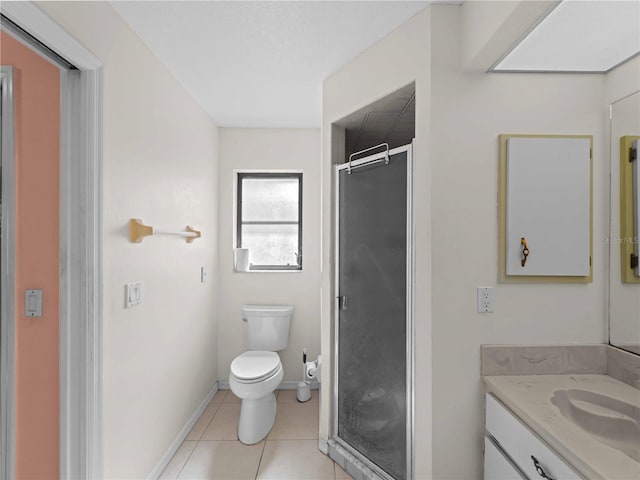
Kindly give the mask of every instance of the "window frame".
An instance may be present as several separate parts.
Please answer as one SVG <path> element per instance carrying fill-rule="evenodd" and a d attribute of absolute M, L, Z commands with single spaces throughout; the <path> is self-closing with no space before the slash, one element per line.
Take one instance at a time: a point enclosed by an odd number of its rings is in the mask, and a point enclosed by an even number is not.
<path fill-rule="evenodd" d="M 236 248 L 242 248 L 242 225 L 298 225 L 298 241 L 297 264 L 291 265 L 256 265 L 250 264 L 249 271 L 302 271 L 303 267 L 302 233 L 303 233 L 302 203 L 303 197 L 303 172 L 237 172 L 236 215 Z M 286 179 L 295 178 L 298 182 L 298 218 L 297 222 L 291 221 L 243 221 L 242 216 L 243 180 L 249 178 L 265 178 Z"/>

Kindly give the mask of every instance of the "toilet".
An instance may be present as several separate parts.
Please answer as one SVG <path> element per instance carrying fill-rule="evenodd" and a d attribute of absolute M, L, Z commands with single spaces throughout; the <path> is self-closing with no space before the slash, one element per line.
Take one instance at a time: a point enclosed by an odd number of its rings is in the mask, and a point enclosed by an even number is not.
<path fill-rule="evenodd" d="M 229 381 L 230 388 L 235 395 L 241 399 L 241 409 L 238 428 L 238 437 L 241 442 L 247 444 L 255 444 L 264 439 L 273 426 L 276 416 L 276 401 L 274 392 L 283 380 L 284 374 L 280 358 L 276 352 L 287 348 L 293 306 L 255 305 L 244 305 L 242 309 L 242 320 L 247 323 L 246 329 L 247 351 L 237 356 L 231 363 Z"/>

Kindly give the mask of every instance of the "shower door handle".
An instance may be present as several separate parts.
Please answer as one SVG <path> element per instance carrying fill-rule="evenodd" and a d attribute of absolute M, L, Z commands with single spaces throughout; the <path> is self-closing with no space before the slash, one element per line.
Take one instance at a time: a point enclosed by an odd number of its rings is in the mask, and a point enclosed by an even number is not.
<path fill-rule="evenodd" d="M 338 296 L 336 297 L 338 300 L 338 308 L 341 310 L 347 310 L 347 302 L 348 304 L 347 297 L 345 296 Z"/>

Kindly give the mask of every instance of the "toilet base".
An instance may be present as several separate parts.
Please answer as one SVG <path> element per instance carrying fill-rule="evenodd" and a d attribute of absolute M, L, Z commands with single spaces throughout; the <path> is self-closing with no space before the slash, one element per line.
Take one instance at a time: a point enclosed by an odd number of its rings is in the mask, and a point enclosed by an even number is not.
<path fill-rule="evenodd" d="M 250 445 L 258 443 L 266 437 L 275 423 L 276 415 L 276 398 L 274 393 L 270 393 L 266 396 L 258 399 L 243 399 L 241 403 L 241 409 L 238 427 L 238 438 L 242 443 Z"/>
<path fill-rule="evenodd" d="M 275 373 L 270 377 L 254 383 L 247 383 L 238 379 L 231 373 L 229 377 L 229 385 L 231 390 L 241 401 L 241 408 L 238 427 L 238 437 L 241 442 L 249 445 L 257 443 L 265 438 L 275 423 L 276 415 L 276 400 L 274 392 L 283 380 L 284 374 L 281 363 Z"/>

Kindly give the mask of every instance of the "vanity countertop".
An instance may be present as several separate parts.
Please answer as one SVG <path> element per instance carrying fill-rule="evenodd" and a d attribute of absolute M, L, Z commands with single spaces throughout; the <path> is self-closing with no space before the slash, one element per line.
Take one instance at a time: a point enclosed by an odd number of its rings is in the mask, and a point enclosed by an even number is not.
<path fill-rule="evenodd" d="M 627 480 L 640 479 L 640 463 L 623 453 L 603 443 L 565 418 L 551 401 L 554 391 L 564 389 L 573 389 L 588 390 L 640 407 L 640 390 L 607 375 L 599 374 L 568 374 L 566 375 L 523 375 L 483 376 L 487 392 L 491 393 L 527 424 L 532 430 L 580 473 L 587 479 L 612 479 Z"/>

